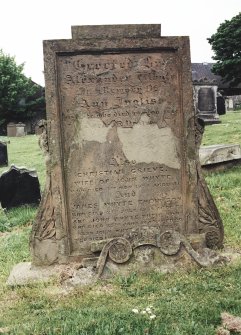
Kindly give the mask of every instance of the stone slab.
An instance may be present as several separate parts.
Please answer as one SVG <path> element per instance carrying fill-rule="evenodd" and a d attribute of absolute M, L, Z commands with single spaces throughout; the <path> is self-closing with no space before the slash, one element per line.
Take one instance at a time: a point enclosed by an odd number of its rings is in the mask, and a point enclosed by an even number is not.
<path fill-rule="evenodd" d="M 7 281 L 7 285 L 12 286 L 21 285 L 25 285 L 30 283 L 42 281 L 46 281 L 48 280 L 55 275 L 56 275 L 56 268 L 52 267 L 52 268 L 48 267 L 44 268 L 44 267 L 40 268 L 32 266 L 31 262 L 22 262 L 14 266 L 9 276 Z"/>
<path fill-rule="evenodd" d="M 199 152 L 200 161 L 202 166 L 207 165 L 219 163 L 241 159 L 241 152 L 240 145 L 238 144 L 219 144 L 215 145 L 205 146 L 200 147 Z"/>
<path fill-rule="evenodd" d="M 22 286 L 37 283 L 49 281 L 51 279 L 55 278 L 66 288 L 71 288 L 77 286 L 82 286 L 92 284 L 97 280 L 93 267 L 89 267 L 78 269 L 74 263 L 72 266 L 61 265 L 49 266 L 45 267 L 43 266 L 39 267 L 33 266 L 31 262 L 21 262 L 14 266 L 11 271 L 6 283 L 9 286 Z"/>
<path fill-rule="evenodd" d="M 161 24 L 130 24 L 128 25 L 108 25 L 102 26 L 98 25 L 76 26 L 71 26 L 72 36 L 73 39 L 89 39 L 120 38 L 130 38 L 137 37 L 139 38 L 147 36 L 152 37 L 159 37 L 161 34 Z"/>

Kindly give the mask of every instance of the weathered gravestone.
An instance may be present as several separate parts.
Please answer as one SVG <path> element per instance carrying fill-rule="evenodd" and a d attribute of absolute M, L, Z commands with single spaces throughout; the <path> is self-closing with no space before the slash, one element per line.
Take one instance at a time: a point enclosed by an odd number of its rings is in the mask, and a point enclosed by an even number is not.
<path fill-rule="evenodd" d="M 194 80 L 194 100 L 195 104 L 196 112 L 198 115 L 198 117 L 202 119 L 206 125 L 213 124 L 221 123 L 218 112 L 217 111 L 217 85 L 216 85 L 206 78 L 205 78 L 198 80 Z"/>
<path fill-rule="evenodd" d="M 3 166 L 7 166 L 8 164 L 8 160 L 7 145 L 5 142 L 1 142 L 0 140 L 0 167 Z"/>
<path fill-rule="evenodd" d="M 220 94 L 217 97 L 217 111 L 219 115 L 223 115 L 226 114 L 226 106 L 224 97 Z"/>
<path fill-rule="evenodd" d="M 19 168 L 13 165 L 12 165 L 10 169 L 2 174 L 0 177 L 0 201 L 2 208 L 11 209 L 9 208 L 17 207 L 23 205 L 39 205 L 41 197 L 40 192 L 40 187 L 37 175 L 35 170 L 29 170 L 25 168 Z"/>
<path fill-rule="evenodd" d="M 16 137 L 21 137 L 26 135 L 26 125 L 20 122 L 16 124 Z"/>
<path fill-rule="evenodd" d="M 7 136 L 10 137 L 15 137 L 16 135 L 16 124 L 12 122 L 11 122 L 7 124 Z"/>
<path fill-rule="evenodd" d="M 33 264 L 38 265 L 76 261 L 84 264 L 97 262 L 98 273 L 101 274 L 107 260 L 117 264 L 144 264 L 150 262 L 157 266 L 186 252 L 200 264 L 206 264 L 204 259 L 193 249 L 204 244 L 211 248 L 223 246 L 223 228 L 218 212 L 201 175 L 198 159 L 198 150 L 203 128 L 196 122 L 193 108 L 192 85 L 190 66 L 189 41 L 188 37 L 160 37 L 160 25 L 129 25 L 125 26 L 94 26 L 72 27 L 73 40 L 44 41 L 46 93 L 47 105 L 47 137 L 44 142 L 47 158 L 47 184 L 31 239 Z"/>
<path fill-rule="evenodd" d="M 17 123 L 10 122 L 7 126 L 7 136 L 10 137 L 21 137 L 26 135 L 26 125 L 22 123 L 21 122 Z"/>

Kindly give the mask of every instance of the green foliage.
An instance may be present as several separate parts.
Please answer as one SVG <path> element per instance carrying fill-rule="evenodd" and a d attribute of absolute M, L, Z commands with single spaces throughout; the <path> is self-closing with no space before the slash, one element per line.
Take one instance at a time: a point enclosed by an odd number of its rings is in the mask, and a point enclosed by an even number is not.
<path fill-rule="evenodd" d="M 37 86 L 32 83 L 31 79 L 25 77 L 24 73 L 23 75 L 24 64 L 17 65 L 14 57 L 4 54 L 2 50 L 0 50 L 0 125 L 9 120 L 13 119 L 17 117 L 19 113 L 25 112 L 28 107 L 23 99 L 36 93 Z"/>
<path fill-rule="evenodd" d="M 211 36 L 211 38 L 208 38 L 208 42 L 210 43 L 215 54 L 216 55 L 212 58 L 218 62 L 213 66 L 213 72 L 218 75 L 222 76 L 226 82 L 230 82 L 231 87 L 241 83 L 241 43 L 240 45 L 241 37 L 241 12 L 236 16 L 231 19 L 232 20 L 227 20 L 219 26 L 216 33 Z"/>

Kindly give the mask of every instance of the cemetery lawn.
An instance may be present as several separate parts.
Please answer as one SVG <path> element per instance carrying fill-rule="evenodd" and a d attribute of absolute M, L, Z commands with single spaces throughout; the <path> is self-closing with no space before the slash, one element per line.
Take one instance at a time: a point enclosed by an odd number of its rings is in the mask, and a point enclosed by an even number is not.
<path fill-rule="evenodd" d="M 0 334 L 9 334 L 26 335 L 30 334 L 51 335 L 59 334 L 66 335 L 115 335 L 119 334 L 128 335 L 191 335 L 213 335 L 220 324 L 220 314 L 225 311 L 241 318 L 241 261 L 238 259 L 227 265 L 210 269 L 197 268 L 190 270 L 180 270 L 176 273 L 168 274 L 153 273 L 138 275 L 134 273 L 126 277 L 117 277 L 108 281 L 103 281 L 91 286 L 84 287 L 67 292 L 56 279 L 46 283 L 10 288 L 5 284 L 10 271 L 14 264 L 25 261 L 30 261 L 28 242 L 32 222 L 36 213 L 36 208 L 25 207 L 6 212 L 0 211 Z M 241 167 L 235 167 L 224 172 L 208 174 L 206 179 L 223 220 L 225 231 L 225 249 L 241 253 Z M 9 163 L 36 169 L 43 189 L 45 176 L 44 159 L 37 143 L 37 137 L 33 135 L 22 138 L 11 138 L 8 147 Z M 204 135 L 202 145 L 226 143 L 241 143 L 241 111 L 235 111 L 221 117 L 222 123 L 218 125 L 207 126 Z M 154 316 L 151 320 L 150 314 L 142 312 L 149 307 Z M 139 313 L 134 313 L 132 309 L 137 309 Z M 7 169 L 1 168 L 0 173 Z"/>

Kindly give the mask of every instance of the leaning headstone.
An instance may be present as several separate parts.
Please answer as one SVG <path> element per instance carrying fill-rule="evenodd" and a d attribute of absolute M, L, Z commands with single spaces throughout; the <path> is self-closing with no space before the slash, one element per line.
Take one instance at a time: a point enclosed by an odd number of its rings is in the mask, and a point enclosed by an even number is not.
<path fill-rule="evenodd" d="M 2 208 L 6 208 L 7 210 L 11 208 L 16 207 L 23 205 L 39 205 L 41 198 L 39 181 L 35 170 L 29 170 L 25 168 L 19 168 L 13 165 L 12 165 L 10 169 L 2 174 L 0 177 L 0 201 Z"/>
<path fill-rule="evenodd" d="M 193 108 L 192 81 L 190 67 L 189 39 L 185 37 L 160 37 L 160 25 L 126 25 L 120 26 L 97 26 L 72 27 L 73 40 L 44 41 L 46 93 L 47 103 L 47 133 L 44 147 L 47 155 L 47 183 L 31 238 L 33 265 L 79 262 L 83 266 L 96 265 L 99 276 L 109 263 L 109 269 L 136 267 L 143 270 L 149 266 L 160 267 L 167 263 L 179 264 L 185 259 L 183 252 L 203 266 L 211 263 L 208 258 L 203 257 L 193 249 L 205 246 L 212 248 L 221 247 L 223 242 L 223 226 L 218 212 L 201 174 L 201 167 L 197 157 L 203 129 L 196 120 Z"/>
<path fill-rule="evenodd" d="M 15 137 L 16 135 L 16 124 L 12 122 L 11 122 L 7 124 L 7 136 L 10 137 Z"/>
<path fill-rule="evenodd" d="M 8 159 L 7 144 L 5 142 L 1 142 L 0 140 L 0 167 L 7 166 L 8 166 Z"/>

